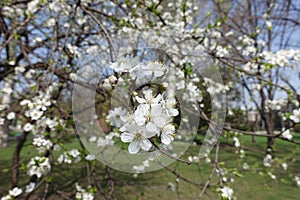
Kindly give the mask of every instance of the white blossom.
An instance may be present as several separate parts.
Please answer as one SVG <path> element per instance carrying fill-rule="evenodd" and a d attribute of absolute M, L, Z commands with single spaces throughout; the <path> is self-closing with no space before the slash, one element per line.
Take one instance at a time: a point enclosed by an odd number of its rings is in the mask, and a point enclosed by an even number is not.
<path fill-rule="evenodd" d="M 96 159 L 96 156 L 91 154 L 88 154 L 85 158 L 86 160 L 91 161 Z"/>
<path fill-rule="evenodd" d="M 46 139 L 42 137 L 37 137 L 33 139 L 33 145 L 37 146 L 39 148 L 37 148 L 40 153 L 46 152 L 45 151 L 50 149 L 53 145 L 53 143 L 49 140 Z"/>
<path fill-rule="evenodd" d="M 9 195 L 15 197 L 20 196 L 18 195 L 22 194 L 22 192 L 23 192 L 21 188 L 15 187 L 13 189 L 9 190 Z"/>
<path fill-rule="evenodd" d="M 23 66 L 19 66 L 15 67 L 15 72 L 16 74 L 23 73 L 25 71 L 25 67 Z"/>
<path fill-rule="evenodd" d="M 30 116 L 32 120 L 36 120 L 40 119 L 40 118 L 43 114 L 45 112 L 35 109 L 29 111 L 29 116 Z"/>
<path fill-rule="evenodd" d="M 55 19 L 54 18 L 50 18 L 45 24 L 45 26 L 50 27 L 56 26 L 55 25 Z"/>
<path fill-rule="evenodd" d="M 51 168 L 49 158 L 45 157 L 41 157 L 37 156 L 33 158 L 32 158 L 28 164 L 27 163 L 28 173 L 31 176 L 35 175 L 39 178 L 43 175 L 50 171 Z"/>
<path fill-rule="evenodd" d="M 139 62 L 138 58 L 133 58 L 128 56 L 126 57 L 120 57 L 117 61 L 112 63 L 110 66 L 114 71 L 118 73 L 127 72 L 131 69 L 135 67 Z"/>
<path fill-rule="evenodd" d="M 69 153 L 73 158 L 77 158 L 80 154 L 81 153 L 77 150 L 79 149 L 73 149 L 69 151 Z"/>
<path fill-rule="evenodd" d="M 271 164 L 273 160 L 271 155 L 270 154 L 266 154 L 265 158 L 264 156 L 263 165 L 266 167 L 271 167 Z"/>
<path fill-rule="evenodd" d="M 84 189 L 76 183 L 75 185 L 76 187 L 77 193 L 76 191 L 75 198 L 78 200 L 92 200 L 94 199 L 94 195 L 91 193 L 90 193 Z"/>
<path fill-rule="evenodd" d="M 12 196 L 11 198 L 11 195 L 8 194 L 8 195 L 2 197 L 1 200 L 11 200 Z"/>
<path fill-rule="evenodd" d="M 292 140 L 293 136 L 290 132 L 290 130 L 288 129 L 283 132 L 282 133 L 282 137 L 289 140 Z"/>
<path fill-rule="evenodd" d="M 16 116 L 14 112 L 10 112 L 9 114 L 8 112 L 7 119 L 10 120 L 15 119 L 15 115 Z"/>
<path fill-rule="evenodd" d="M 138 103 L 143 104 L 149 104 L 147 105 L 157 104 L 162 100 L 162 96 L 163 95 L 159 94 L 155 97 L 153 95 L 153 91 L 150 89 L 143 91 L 143 93 L 145 98 L 142 98 L 138 96 L 135 97 Z"/>
<path fill-rule="evenodd" d="M 268 20 L 267 19 L 266 24 L 267 29 L 272 29 L 272 22 Z"/>
<path fill-rule="evenodd" d="M 144 127 L 139 126 L 135 124 L 131 124 L 126 127 L 126 131 L 121 134 L 121 141 L 126 143 L 130 143 L 128 147 L 128 150 L 130 154 L 134 154 L 138 153 L 140 149 L 144 149 L 142 150 L 147 151 L 152 147 L 152 145 L 148 138 L 153 137 L 155 134 L 155 132 L 153 136 L 153 133 L 146 131 L 146 128 Z"/>
<path fill-rule="evenodd" d="M 221 196 L 224 198 L 228 198 L 226 199 L 231 200 L 233 197 L 233 191 L 230 187 L 226 186 L 224 186 L 224 187 L 220 189 L 221 193 Z"/>
<path fill-rule="evenodd" d="M 290 117 L 290 119 L 296 123 L 300 123 L 300 109 L 296 110 L 293 110 L 293 113 Z"/>
<path fill-rule="evenodd" d="M 5 119 L 0 117 L 0 125 L 3 125 L 5 121 Z"/>
<path fill-rule="evenodd" d="M 288 166 L 286 163 L 282 163 L 281 165 L 284 170 L 287 170 Z"/>
<path fill-rule="evenodd" d="M 122 121 L 122 117 L 126 115 L 127 113 L 127 111 L 121 107 L 116 107 L 118 108 L 114 108 L 114 110 L 110 110 L 108 116 L 106 118 L 107 122 L 110 122 L 110 125 L 119 128 L 123 125 L 124 125 L 124 121 Z"/>
<path fill-rule="evenodd" d="M 32 130 L 34 126 L 30 123 L 26 123 L 23 128 L 24 131 L 27 132 L 31 131 Z"/>
<path fill-rule="evenodd" d="M 134 118 L 137 125 L 141 126 L 145 126 L 147 131 L 155 133 L 159 133 L 159 129 L 162 128 L 165 123 L 167 119 L 167 117 L 164 113 L 162 106 L 158 104 L 150 106 L 147 104 L 140 104 L 134 114 Z"/>
<path fill-rule="evenodd" d="M 168 98 L 166 99 L 162 99 L 161 102 L 162 107 L 164 108 L 168 116 L 170 116 L 174 117 L 178 115 L 179 114 L 178 109 L 174 108 L 176 105 L 177 104 L 176 99 L 172 98 Z"/>
<path fill-rule="evenodd" d="M 235 147 L 240 147 L 240 143 L 238 138 L 237 137 L 233 137 L 233 139 Z"/>
<path fill-rule="evenodd" d="M 25 192 L 28 193 L 32 192 L 34 189 L 36 185 L 36 183 L 32 182 L 29 183 L 29 184 L 25 186 Z"/>
<path fill-rule="evenodd" d="M 76 73 L 70 73 L 70 75 L 69 75 L 71 80 L 74 81 L 76 81 L 78 77 Z"/>
<path fill-rule="evenodd" d="M 243 163 L 243 167 L 242 165 L 243 170 L 248 170 L 249 169 L 249 165 L 247 163 Z"/>
<path fill-rule="evenodd" d="M 175 127 L 171 124 L 167 124 L 162 128 L 160 136 L 161 138 L 161 142 L 166 145 L 168 145 L 172 142 L 174 138 L 173 139 L 173 135 L 175 132 Z"/>

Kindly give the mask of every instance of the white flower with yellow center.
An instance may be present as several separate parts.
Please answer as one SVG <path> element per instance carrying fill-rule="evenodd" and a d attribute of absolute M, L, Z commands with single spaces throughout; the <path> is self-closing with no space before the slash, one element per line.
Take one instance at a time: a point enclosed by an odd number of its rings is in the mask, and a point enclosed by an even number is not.
<path fill-rule="evenodd" d="M 157 104 L 162 100 L 162 96 L 163 95 L 159 94 L 155 97 L 153 96 L 153 92 L 150 88 L 149 90 L 145 90 L 143 93 L 145 98 L 138 97 L 138 96 L 135 97 L 138 103 L 143 104 L 149 104 L 147 105 Z"/>
<path fill-rule="evenodd" d="M 300 109 L 296 110 L 293 110 L 293 113 L 290 117 L 290 119 L 296 123 L 300 123 Z"/>
<path fill-rule="evenodd" d="M 161 136 L 161 141 L 163 144 L 168 145 L 174 140 L 173 134 L 175 133 L 175 127 L 171 124 L 167 124 L 162 128 L 160 138 Z"/>
<path fill-rule="evenodd" d="M 152 144 L 148 138 L 154 137 L 155 133 L 146 131 L 146 128 L 144 127 L 139 126 L 136 124 L 131 124 L 126 127 L 126 131 L 121 134 L 121 141 L 127 143 L 131 142 L 130 143 L 128 147 L 128 150 L 130 154 L 134 154 L 138 153 L 140 149 L 141 149 L 145 151 L 149 151 L 149 150 L 152 146 Z"/>
<path fill-rule="evenodd" d="M 110 125 L 119 128 L 123 125 L 124 125 L 124 120 L 123 122 L 122 117 L 127 115 L 127 111 L 121 107 L 118 107 L 113 110 L 110 110 L 108 116 L 106 118 L 107 122 L 110 122 Z"/>
<path fill-rule="evenodd" d="M 158 134 L 159 133 L 159 129 L 162 128 L 168 118 L 164 112 L 164 111 L 161 105 L 158 104 L 150 106 L 151 105 L 145 104 L 140 104 L 134 114 L 136 124 L 140 126 L 145 126 L 147 131 L 156 133 Z"/>

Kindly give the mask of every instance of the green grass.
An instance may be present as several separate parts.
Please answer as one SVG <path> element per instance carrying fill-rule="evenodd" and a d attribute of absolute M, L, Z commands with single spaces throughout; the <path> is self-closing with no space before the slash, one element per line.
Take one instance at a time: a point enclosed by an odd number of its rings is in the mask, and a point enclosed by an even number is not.
<path fill-rule="evenodd" d="M 300 189 L 293 180 L 295 174 L 300 174 L 300 150 L 298 146 L 281 140 L 277 140 L 274 146 L 275 154 L 274 152 L 275 161 L 271 170 L 273 174 L 277 176 L 276 180 L 271 179 L 265 172 L 262 162 L 264 155 L 266 143 L 266 138 L 256 138 L 256 143 L 251 143 L 251 137 L 247 136 L 241 136 L 240 140 L 246 155 L 242 160 L 235 152 L 235 148 L 231 147 L 225 143 L 225 139 L 221 138 L 222 143 L 220 147 L 219 162 L 226 162 L 226 167 L 230 170 L 234 168 L 244 177 L 233 176 L 234 182 L 228 182 L 227 184 L 234 189 L 234 195 L 239 199 L 247 200 L 256 199 L 288 200 L 299 199 L 300 193 Z M 112 170 L 112 175 L 115 180 L 115 190 L 118 199 L 199 199 L 200 189 L 179 179 L 178 184 L 176 181 L 176 176 L 165 169 L 144 174 L 140 174 L 135 179 L 132 174 Z M 54 168 L 52 175 L 54 176 L 52 186 L 64 191 L 74 192 L 74 184 L 77 180 L 83 186 L 87 180 L 85 166 L 82 164 L 76 166 L 64 164 Z M 182 163 L 173 163 L 169 167 L 188 179 L 198 183 L 204 184 L 209 176 L 213 163 L 207 164 L 203 161 L 199 163 L 194 163 L 189 166 Z M 12 156 L 16 143 L 12 141 L 7 149 L 0 149 L 0 196 L 4 195 L 10 187 L 10 170 Z M 218 181 L 217 176 L 214 176 L 211 184 L 206 193 L 202 199 L 218 199 L 215 184 Z M 21 159 L 27 160 L 37 154 L 36 149 L 27 142 L 21 153 Z M 107 175 L 102 164 L 97 161 L 96 167 L 99 172 L 98 178 L 103 180 L 103 189 L 107 188 L 106 180 Z M 191 146 L 182 158 L 186 160 L 188 155 L 197 155 L 201 146 Z M 28 181 L 28 176 L 25 169 L 21 167 L 20 174 L 21 182 L 24 186 Z M 78 142 L 74 138 L 70 143 L 66 145 L 66 149 L 79 148 Z M 288 163 L 288 171 L 284 171 L 280 165 L 283 161 Z M 177 187 L 174 193 L 168 186 L 168 182 L 172 182 Z M 250 167 L 248 171 L 243 171 L 242 166 L 242 162 L 246 162 Z M 50 194 L 53 194 L 51 199 L 58 199 L 50 189 Z M 214 149 L 210 155 L 213 162 L 214 156 Z M 55 153 L 54 158 L 57 159 L 58 153 Z M 295 137 L 300 142 L 300 136 Z M 36 195 L 39 196 L 39 190 Z"/>

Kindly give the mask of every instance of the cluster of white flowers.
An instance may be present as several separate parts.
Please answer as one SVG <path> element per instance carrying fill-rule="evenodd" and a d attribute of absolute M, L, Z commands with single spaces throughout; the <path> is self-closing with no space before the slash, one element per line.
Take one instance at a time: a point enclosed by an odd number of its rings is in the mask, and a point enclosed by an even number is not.
<path fill-rule="evenodd" d="M 78 47 L 69 43 L 66 45 L 66 46 L 72 55 L 73 54 L 74 56 L 78 56 L 79 54 Z"/>
<path fill-rule="evenodd" d="M 59 164 L 65 163 L 70 164 L 74 161 L 76 163 L 77 163 L 81 160 L 80 153 L 78 149 L 73 149 L 67 152 L 65 152 L 59 156 L 57 160 Z"/>
<path fill-rule="evenodd" d="M 76 73 L 70 73 L 70 75 L 69 75 L 71 80 L 75 82 L 77 80 L 78 76 Z"/>
<path fill-rule="evenodd" d="M 238 138 L 237 137 L 233 137 L 233 139 L 235 147 L 240 147 L 240 142 Z"/>
<path fill-rule="evenodd" d="M 50 10 L 54 11 L 55 12 L 62 12 L 66 15 L 68 15 L 71 11 L 71 6 L 69 6 L 66 2 L 58 0 L 55 0 L 48 4 Z"/>
<path fill-rule="evenodd" d="M 145 168 L 150 167 L 150 161 L 149 160 L 145 160 L 141 165 L 134 165 L 133 167 L 133 171 L 134 169 L 136 173 L 140 173 L 145 171 Z"/>
<path fill-rule="evenodd" d="M 97 144 L 97 146 L 102 147 L 109 146 L 113 146 L 115 142 L 114 139 L 120 137 L 120 134 L 116 132 L 110 132 L 109 134 L 104 136 L 105 137 L 99 137 L 93 136 L 89 138 L 89 142 L 96 142 Z M 122 124 L 121 123 L 116 115 L 117 112 L 118 114 L 118 110 L 117 108 L 116 112 L 109 112 L 113 115 L 108 115 L 110 119 L 114 121 L 113 123 L 116 123 L 116 127 L 120 127 L 121 126 L 117 126 L 118 125 Z M 121 116 L 120 114 L 119 116 Z"/>
<path fill-rule="evenodd" d="M 23 192 L 21 188 L 15 187 L 13 189 L 9 190 L 8 194 L 9 192 L 9 194 L 1 198 L 1 200 L 9 200 L 13 199 L 18 196 L 22 194 L 22 192 Z"/>
<path fill-rule="evenodd" d="M 200 160 L 201 159 L 197 156 L 189 156 L 188 159 L 191 163 L 192 162 L 198 163 Z"/>
<path fill-rule="evenodd" d="M 29 16 L 31 12 L 32 13 L 33 13 L 37 11 L 39 7 L 39 4 L 42 3 L 38 0 L 32 0 L 34 1 L 30 1 L 27 5 L 27 7 L 26 11 Z"/>
<path fill-rule="evenodd" d="M 183 100 L 187 101 L 188 102 L 192 102 L 196 101 L 197 102 L 201 102 L 203 99 L 200 91 L 196 84 L 200 82 L 200 79 L 195 75 L 197 74 L 192 74 L 190 75 L 190 79 L 187 83 L 184 72 L 180 70 L 177 70 L 176 73 L 176 78 L 179 80 L 176 80 L 176 84 L 175 85 L 177 90 L 182 91 L 183 91 L 182 95 Z"/>
<path fill-rule="evenodd" d="M 137 92 L 134 92 L 134 101 L 137 105 L 134 109 L 129 111 L 122 107 L 116 107 L 110 110 L 106 118 L 107 122 L 113 127 L 118 128 L 121 133 L 121 142 L 130 143 L 128 149 L 129 153 L 134 154 L 138 153 L 141 149 L 148 152 L 152 146 L 150 139 L 156 137 L 165 145 L 169 145 L 174 140 L 175 126 L 172 124 L 173 118 L 179 114 L 178 110 L 175 108 L 177 103 L 176 99 L 165 92 L 154 94 L 154 90 L 147 88 L 142 89 L 143 96 L 139 96 Z M 113 75 L 103 81 L 107 89 L 110 89 L 116 85 L 124 85 L 124 77 L 128 75 L 127 79 L 132 80 L 137 87 L 150 82 L 152 83 L 156 81 L 161 80 L 168 70 L 166 66 L 161 63 L 149 61 L 141 62 L 138 57 L 132 57 L 128 56 L 119 58 L 116 62 L 113 63 L 109 66 L 121 77 L 117 77 Z M 99 138 L 98 142 L 100 146 L 113 144 L 112 137 L 108 135 L 104 138 Z M 191 90 L 196 88 L 183 86 L 183 88 L 187 88 Z M 167 88 L 168 84 L 164 82 L 163 87 Z"/>
<path fill-rule="evenodd" d="M 293 110 L 293 112 L 291 116 L 290 117 L 291 120 L 295 123 L 300 123 L 300 109 L 295 109 L 297 110 Z"/>
<path fill-rule="evenodd" d="M 245 161 L 242 166 L 243 170 L 248 170 L 249 168 L 249 166 Z"/>
<path fill-rule="evenodd" d="M 20 102 L 20 105 L 23 106 L 27 106 L 28 108 L 29 109 L 25 112 L 25 116 L 29 118 L 31 118 L 31 120 L 36 120 L 40 119 L 40 118 L 47 109 L 47 107 L 51 105 L 50 101 L 42 97 L 42 99 L 34 99 L 35 101 L 33 102 L 29 100 L 24 100 Z M 42 94 L 41 96 L 43 96 Z"/>
<path fill-rule="evenodd" d="M 120 74 L 123 73 L 129 73 L 130 79 L 134 80 L 137 86 L 138 85 L 142 85 L 150 81 L 155 81 L 162 77 L 166 72 L 167 70 L 166 66 L 162 64 L 163 63 L 149 61 L 145 62 L 140 62 L 138 58 L 138 57 L 133 58 L 129 56 L 125 57 L 120 58 L 115 62 L 110 65 L 110 66 L 114 71 Z M 110 82 L 115 82 L 116 80 L 111 79 Z"/>
<path fill-rule="evenodd" d="M 3 6 L 2 8 L 2 12 L 5 16 L 13 18 L 14 17 L 19 16 L 23 16 L 23 12 L 24 13 L 22 9 L 16 5 L 12 6 L 14 5 L 10 5 L 8 6 Z"/>
<path fill-rule="evenodd" d="M 245 156 L 245 151 L 242 149 L 241 149 L 238 151 L 235 152 L 240 154 L 240 158 L 244 158 Z"/>
<path fill-rule="evenodd" d="M 173 117 L 179 114 L 178 110 L 175 108 L 176 104 L 176 100 L 172 98 L 165 97 L 165 95 L 159 94 L 155 96 L 151 89 L 143 90 L 144 97 L 135 96 L 135 99 L 139 104 L 133 114 L 128 113 L 130 112 L 125 113 L 119 117 L 123 124 L 120 130 L 122 132 L 121 137 L 121 141 L 126 143 L 130 143 L 128 147 L 129 153 L 134 154 L 138 153 L 141 148 L 145 151 L 149 151 L 152 146 L 152 144 L 149 139 L 156 136 L 160 138 L 162 144 L 169 145 L 173 141 L 175 132 L 175 128 L 172 123 Z M 116 114 L 113 121 L 110 117 L 110 122 L 116 122 Z M 132 120 L 123 120 L 129 118 Z"/>
<path fill-rule="evenodd" d="M 271 167 L 271 165 L 273 161 L 272 155 L 268 154 L 266 154 L 265 158 L 264 156 L 263 165 L 266 167 Z"/>
<path fill-rule="evenodd" d="M 32 143 L 33 145 L 39 147 L 36 149 L 40 152 L 38 153 L 43 153 L 50 149 L 53 145 L 53 143 L 51 141 L 44 138 L 40 136 L 38 137 L 37 137 L 33 139 L 33 143 Z"/>
<path fill-rule="evenodd" d="M 35 188 L 36 184 L 35 182 L 31 182 L 25 186 L 25 192 L 28 193 L 32 192 Z"/>
<path fill-rule="evenodd" d="M 286 139 L 291 140 L 293 139 L 293 135 L 291 134 L 289 129 L 285 130 L 282 132 L 282 137 Z"/>
<path fill-rule="evenodd" d="M 50 98 L 51 100 L 51 95 L 53 92 L 53 91 L 57 89 L 58 85 L 57 83 L 53 83 L 52 85 L 48 87 L 48 89 L 45 93 L 40 91 L 39 95 L 33 98 L 32 99 L 32 100 L 25 99 L 22 101 L 20 103 L 21 106 L 25 106 L 27 109 L 24 115 L 34 121 L 36 121 L 40 119 L 51 104 Z"/>
<path fill-rule="evenodd" d="M 249 73 L 254 74 L 258 72 L 263 72 L 265 68 L 263 67 L 265 66 L 260 66 L 256 63 L 252 62 L 247 62 L 247 63 L 243 65 L 243 69 L 244 71 Z"/>
<path fill-rule="evenodd" d="M 221 83 L 217 82 L 216 82 L 213 80 L 207 77 L 204 77 L 205 86 L 207 86 L 207 91 L 212 95 L 213 95 L 221 93 L 225 93 L 230 90 L 230 89 L 229 85 L 225 85 Z M 230 82 L 229 84 L 231 84 Z"/>
<path fill-rule="evenodd" d="M 268 63 L 282 67 L 291 66 L 293 66 L 293 63 L 297 64 L 300 60 L 300 55 L 299 57 L 300 51 L 298 50 L 291 49 L 289 50 L 284 50 L 284 49 L 276 52 L 264 51 L 258 55 L 260 56 L 258 57 L 264 58 L 264 60 Z"/>
<path fill-rule="evenodd" d="M 269 111 L 276 110 L 281 110 L 281 108 L 285 106 L 286 104 L 287 106 L 287 99 L 282 98 L 280 99 L 272 100 L 268 100 L 264 103 L 266 103 L 265 108 L 265 109 Z"/>
<path fill-rule="evenodd" d="M 118 82 L 119 85 L 123 84 L 124 81 L 120 76 L 119 80 L 116 76 L 112 75 L 108 77 L 109 78 L 104 79 L 103 87 L 108 90 L 111 90 L 116 83 Z"/>
<path fill-rule="evenodd" d="M 85 160 L 90 161 L 97 159 L 96 158 L 96 156 L 92 154 L 88 154 L 87 156 L 86 154 Z"/>
<path fill-rule="evenodd" d="M 33 158 L 32 158 L 27 165 L 28 171 L 28 175 L 32 176 L 35 175 L 39 178 L 43 175 L 49 172 L 51 168 L 51 167 L 50 163 L 49 158 L 45 157 L 41 157 L 37 156 Z"/>
<path fill-rule="evenodd" d="M 75 195 L 76 200 L 93 200 L 94 198 L 94 194 L 90 192 L 87 191 L 80 186 L 79 187 L 78 183 L 76 183 L 76 191 L 77 191 Z"/>
<path fill-rule="evenodd" d="M 233 189 L 227 186 L 223 186 L 225 187 L 219 188 L 219 190 L 221 194 L 222 199 L 229 200 L 233 199 Z"/>

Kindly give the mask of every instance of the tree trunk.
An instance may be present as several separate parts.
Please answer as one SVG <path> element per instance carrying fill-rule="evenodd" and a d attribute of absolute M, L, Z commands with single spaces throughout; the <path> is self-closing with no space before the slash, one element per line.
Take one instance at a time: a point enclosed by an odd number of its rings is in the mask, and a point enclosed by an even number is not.
<path fill-rule="evenodd" d="M 267 113 L 266 114 L 266 126 L 267 134 L 270 135 L 274 135 L 274 115 L 272 111 Z M 274 143 L 275 142 L 274 137 L 268 137 L 267 140 L 267 151 L 273 151 L 273 147 Z"/>
<path fill-rule="evenodd" d="M 7 147 L 8 143 L 7 139 L 8 139 L 9 128 L 10 120 L 9 122 L 6 118 L 6 115 L 2 115 L 1 117 L 5 119 L 5 120 L 4 124 L 0 126 L 0 148 L 4 148 Z M 4 94 L 2 100 L 2 105 L 6 106 L 8 108 L 11 102 L 11 95 L 9 94 Z M 5 81 L 4 86 L 6 88 L 11 88 L 12 90 L 13 83 L 11 77 L 7 77 L 9 78 Z"/>
<path fill-rule="evenodd" d="M 22 137 L 21 135 L 18 139 L 18 143 L 16 147 L 15 151 L 13 155 L 12 172 L 12 187 L 17 187 L 18 185 L 18 181 L 20 161 L 20 153 L 26 140 L 26 138 L 28 134 L 28 132 L 23 132 Z"/>

